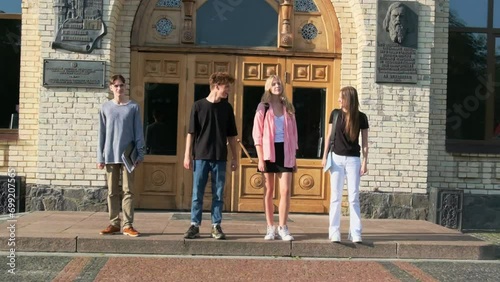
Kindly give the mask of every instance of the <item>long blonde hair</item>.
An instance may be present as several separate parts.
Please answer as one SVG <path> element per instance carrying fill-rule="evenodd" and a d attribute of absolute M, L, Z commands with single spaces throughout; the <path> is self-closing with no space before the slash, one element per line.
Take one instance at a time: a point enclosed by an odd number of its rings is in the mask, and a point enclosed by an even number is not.
<path fill-rule="evenodd" d="M 359 134 L 359 103 L 357 90 L 351 86 L 347 86 L 340 89 L 340 94 L 342 98 L 343 107 L 346 109 L 345 116 L 345 132 L 350 141 L 354 141 L 358 138 Z"/>
<path fill-rule="evenodd" d="M 261 102 L 265 103 L 269 103 L 271 99 L 272 95 L 270 89 L 271 91 L 272 84 L 274 80 L 275 80 L 280 83 L 282 87 L 281 88 L 282 90 L 280 94 L 280 100 L 283 105 L 285 105 L 287 113 L 291 114 L 295 114 L 295 109 L 292 103 L 289 102 L 284 92 L 284 86 L 279 76 L 275 75 L 270 75 L 272 76 L 269 76 L 265 83 L 265 91 L 263 95 L 262 94 Z"/>

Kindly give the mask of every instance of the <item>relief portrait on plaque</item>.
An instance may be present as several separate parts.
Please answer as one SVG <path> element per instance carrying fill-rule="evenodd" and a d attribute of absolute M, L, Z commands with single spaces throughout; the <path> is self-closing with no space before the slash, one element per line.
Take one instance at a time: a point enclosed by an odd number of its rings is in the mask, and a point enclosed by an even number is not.
<path fill-rule="evenodd" d="M 101 48 L 101 41 L 106 32 L 106 26 L 103 20 L 103 0 L 54 0 L 54 7 L 56 18 L 56 33 L 55 38 L 52 44 L 52 49 L 62 49 L 73 52 L 84 53 L 90 53 L 97 48 Z"/>
<path fill-rule="evenodd" d="M 418 79 L 417 72 L 418 26 L 418 14 L 419 4 L 415 1 L 408 1 L 404 2 L 396 1 L 378 1 L 377 12 L 377 32 L 376 65 L 376 83 L 409 83 L 416 84 Z"/>
<path fill-rule="evenodd" d="M 383 21 L 383 27 L 387 34 L 387 35 L 391 42 L 393 42 L 405 47 L 417 47 L 417 28 L 418 26 L 417 17 L 414 11 L 412 10 L 406 5 L 401 2 L 393 2 L 388 8 L 386 12 L 385 17 Z"/>

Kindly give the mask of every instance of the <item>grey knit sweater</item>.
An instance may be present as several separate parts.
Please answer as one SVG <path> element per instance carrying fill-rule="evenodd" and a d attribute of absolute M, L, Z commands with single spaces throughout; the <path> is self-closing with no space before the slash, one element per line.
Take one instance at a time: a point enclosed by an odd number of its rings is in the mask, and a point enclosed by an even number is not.
<path fill-rule="evenodd" d="M 97 152 L 97 163 L 114 164 L 123 163 L 121 156 L 130 143 L 134 141 L 138 151 L 138 159 L 142 161 L 144 158 L 144 141 L 143 130 L 139 107 L 137 103 L 130 101 L 124 105 L 117 104 L 113 99 L 104 103 L 101 107 L 99 114 L 100 125 L 99 128 L 99 142 Z"/>

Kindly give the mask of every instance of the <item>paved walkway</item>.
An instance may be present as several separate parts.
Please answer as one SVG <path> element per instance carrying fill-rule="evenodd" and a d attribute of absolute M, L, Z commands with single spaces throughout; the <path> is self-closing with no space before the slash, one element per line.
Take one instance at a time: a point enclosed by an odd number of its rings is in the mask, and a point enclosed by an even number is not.
<path fill-rule="evenodd" d="M 12 247 L 7 244 L 15 240 L 15 252 L 117 253 L 128 254 L 198 255 L 301 257 L 368 258 L 453 259 L 494 259 L 498 254 L 497 246 L 469 235 L 424 221 L 388 219 L 363 219 L 363 244 L 354 244 L 347 240 L 348 217 L 342 218 L 342 242 L 338 244 L 330 243 L 327 238 L 328 215 L 317 215 L 290 214 L 288 226 L 296 240 L 292 242 L 262 240 L 266 230 L 264 214 L 255 213 L 224 213 L 222 226 L 228 240 L 215 240 L 210 237 L 210 221 L 209 214 L 205 214 L 203 224 L 200 229 L 201 239 L 187 240 L 182 237 L 189 226 L 189 214 L 178 212 L 136 212 L 134 227 L 142 233 L 141 237 L 136 238 L 120 235 L 99 236 L 99 231 L 108 225 L 107 212 L 49 212 L 34 212 L 21 215 L 16 220 L 5 220 L 0 223 L 0 240 L 6 243 L 0 245 L 0 250 L 7 251 Z"/>
<path fill-rule="evenodd" d="M 167 282 L 210 281 L 270 281 L 291 281 L 324 282 L 341 281 L 408 282 L 449 282 L 466 281 L 497 282 L 500 275 L 500 261 L 491 260 L 487 261 L 416 260 L 354 259 L 247 257 L 166 256 L 136 255 L 132 256 L 72 253 L 20 253 L 13 264 L 6 263 L 5 253 L 0 252 L 0 281 L 43 281 L 64 282 L 73 281 L 77 282 L 106 281 L 163 281 Z"/>

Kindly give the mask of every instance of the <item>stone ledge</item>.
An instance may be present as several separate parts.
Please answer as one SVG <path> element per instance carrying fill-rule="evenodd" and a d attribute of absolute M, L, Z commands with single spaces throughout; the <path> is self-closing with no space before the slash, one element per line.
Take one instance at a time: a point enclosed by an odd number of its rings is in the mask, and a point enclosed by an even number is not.
<path fill-rule="evenodd" d="M 292 256 L 307 257 L 319 257 L 342 258 L 397 258 L 397 244 L 393 242 L 385 242 L 381 243 L 365 242 L 361 244 L 356 244 L 345 241 L 347 242 L 333 243 L 326 242 L 324 243 L 292 242 Z"/>
<path fill-rule="evenodd" d="M 20 251 L 25 252 L 70 252 L 72 253 L 77 252 L 77 238 L 73 235 L 64 236 L 58 235 L 56 236 L 52 235 L 50 236 L 39 236 L 35 237 L 21 236 L 17 236 L 15 242 L 16 243 L 15 248 L 16 252 Z M 11 247 L 6 244 L 1 244 L 0 250 L 4 251 L 8 251 Z M 0 239 L 3 242 L 7 242 L 7 236 L 1 236 Z"/>
<path fill-rule="evenodd" d="M 398 243 L 398 258 L 407 259 L 442 259 L 465 260 L 488 260 L 495 259 L 495 246 L 486 242 L 443 242 L 402 242 Z"/>
<path fill-rule="evenodd" d="M 476 260 L 491 260 L 500 257 L 500 246 L 493 245 L 486 242 L 375 242 L 366 241 L 361 244 L 356 244 L 349 242 L 334 243 L 324 242 L 296 242 L 251 240 L 239 238 L 219 241 L 208 238 L 185 240 L 181 238 L 164 238 L 160 235 L 148 237 L 131 238 L 121 235 L 105 236 L 82 236 L 76 237 L 69 235 L 67 236 L 42 236 L 36 237 L 26 236 L 16 237 L 16 251 L 29 252 L 113 253 L 132 254 L 181 255 L 236 256 L 308 257 L 327 258 L 358 258 L 425 259 Z M 10 248 L 7 244 L 3 244 L 0 249 L 7 252 Z M 1 236 L 0 240 L 7 241 L 7 236 Z"/>

